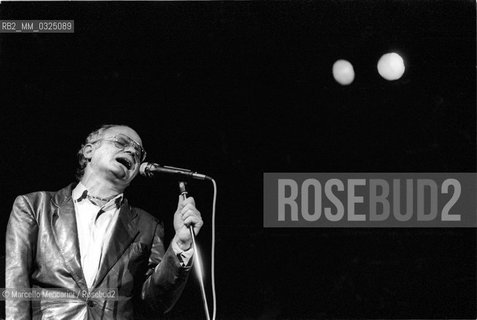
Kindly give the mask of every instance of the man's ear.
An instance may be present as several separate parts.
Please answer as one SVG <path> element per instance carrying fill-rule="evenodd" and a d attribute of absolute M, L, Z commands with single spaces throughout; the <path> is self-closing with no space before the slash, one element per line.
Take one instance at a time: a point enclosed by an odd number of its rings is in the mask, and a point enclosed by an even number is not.
<path fill-rule="evenodd" d="M 83 156 L 89 161 L 90 161 L 93 155 L 94 150 L 94 146 L 91 144 L 86 144 L 83 148 Z"/>

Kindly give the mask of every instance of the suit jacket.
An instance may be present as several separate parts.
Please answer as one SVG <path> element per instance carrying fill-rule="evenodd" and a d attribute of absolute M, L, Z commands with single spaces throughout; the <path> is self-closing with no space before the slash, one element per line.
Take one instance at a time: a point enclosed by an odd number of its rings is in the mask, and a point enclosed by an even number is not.
<path fill-rule="evenodd" d="M 183 267 L 170 246 L 166 252 L 163 240 L 164 233 L 162 223 L 143 210 L 129 206 L 125 199 L 121 206 L 117 222 L 112 233 L 111 239 L 105 250 L 98 274 L 89 295 L 80 294 L 76 297 L 65 299 L 43 299 L 30 301 L 8 298 L 6 302 L 6 319 L 70 319 L 86 308 L 86 319 L 137 319 L 139 311 L 148 310 L 157 313 L 167 312 L 175 303 L 183 290 L 190 270 L 190 266 Z M 88 292 L 81 265 L 74 206 L 71 195 L 73 186 L 71 185 L 57 192 L 37 192 L 17 197 L 14 203 L 8 224 L 6 236 L 6 288 L 32 288 L 53 293 L 59 289 L 74 292 Z M 108 296 L 104 297 L 104 293 L 109 288 L 118 288 L 117 297 Z"/>

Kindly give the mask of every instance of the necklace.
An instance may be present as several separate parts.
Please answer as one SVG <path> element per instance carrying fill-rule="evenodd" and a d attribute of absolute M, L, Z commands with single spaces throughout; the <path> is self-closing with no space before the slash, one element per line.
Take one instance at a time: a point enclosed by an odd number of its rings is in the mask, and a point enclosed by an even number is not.
<path fill-rule="evenodd" d="M 107 202 L 111 200 L 112 199 L 117 196 L 117 195 L 109 197 L 110 198 L 103 198 L 95 196 L 88 194 L 87 193 L 87 197 L 90 199 L 95 199 L 100 201 Z"/>

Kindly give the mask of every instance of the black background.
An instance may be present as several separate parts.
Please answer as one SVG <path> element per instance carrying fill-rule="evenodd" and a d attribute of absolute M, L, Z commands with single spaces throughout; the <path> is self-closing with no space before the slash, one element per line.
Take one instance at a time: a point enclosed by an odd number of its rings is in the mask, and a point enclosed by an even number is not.
<path fill-rule="evenodd" d="M 264 172 L 476 172 L 476 152 L 475 1 L 375 1 L 218 2 L 68 3 L 0 3 L 0 19 L 74 19 L 75 34 L 0 34 L 1 177 L 2 230 L 4 234 L 14 196 L 38 190 L 57 190 L 74 180 L 77 150 L 88 133 L 103 123 L 127 124 L 139 131 L 151 161 L 194 169 L 212 175 L 218 182 L 216 275 L 219 319 L 413 318 L 476 318 L 476 235 L 474 229 L 263 229 L 262 176 Z M 167 238 L 172 238 L 171 218 L 177 201 L 178 190 L 174 178 L 160 177 L 151 181 L 138 177 L 128 191 L 130 201 L 163 219 L 169 228 Z M 209 270 L 212 190 L 208 183 L 191 181 L 189 187 L 207 223 L 198 238 Z M 200 319 L 203 314 L 197 281 L 192 279 L 175 309 L 167 317 L 171 319 Z M 387 82 L 378 75 L 376 65 L 381 54 L 396 50 L 405 60 L 406 72 L 399 81 Z M 357 77 L 351 86 L 340 86 L 332 77 L 331 66 L 340 57 L 353 63 Z M 210 273 L 206 274 L 206 284 L 210 289 Z"/>

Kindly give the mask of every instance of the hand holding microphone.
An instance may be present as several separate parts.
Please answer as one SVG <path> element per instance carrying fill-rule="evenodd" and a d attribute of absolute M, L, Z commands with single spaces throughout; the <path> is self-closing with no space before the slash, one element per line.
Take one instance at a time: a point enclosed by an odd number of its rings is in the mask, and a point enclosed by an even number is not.
<path fill-rule="evenodd" d="M 176 232 L 174 239 L 173 239 L 179 246 L 184 251 L 190 248 L 192 241 L 191 229 L 188 228 L 192 225 L 194 234 L 197 235 L 203 225 L 203 221 L 199 212 L 195 206 L 194 198 L 191 197 L 187 198 L 180 194 L 177 209 L 174 215 L 174 228 Z M 201 180 L 210 179 L 208 176 L 186 169 L 169 166 L 162 166 L 156 163 L 143 162 L 140 166 L 139 170 L 140 174 L 147 177 L 151 177 L 158 172 L 179 175 Z"/>
<path fill-rule="evenodd" d="M 180 248 L 185 251 L 191 247 L 192 243 L 192 236 L 189 230 L 189 226 L 193 226 L 193 230 L 195 235 L 197 235 L 203 225 L 203 221 L 200 213 L 195 206 L 195 202 L 193 197 L 183 199 L 182 194 L 179 197 L 177 210 L 174 215 L 174 228 L 176 232 L 174 239 Z"/>

